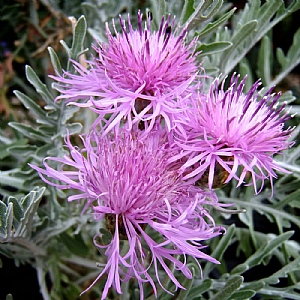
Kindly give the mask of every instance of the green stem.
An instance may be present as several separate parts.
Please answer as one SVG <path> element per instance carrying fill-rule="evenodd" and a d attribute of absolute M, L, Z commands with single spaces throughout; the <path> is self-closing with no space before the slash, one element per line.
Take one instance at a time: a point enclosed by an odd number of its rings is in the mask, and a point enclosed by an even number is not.
<path fill-rule="evenodd" d="M 46 256 L 46 251 L 43 249 L 39 247 L 34 243 L 27 239 L 22 238 L 18 237 L 19 238 L 14 238 L 10 241 L 13 243 L 20 245 L 29 250 L 32 252 L 34 257 L 42 257 Z"/>
<path fill-rule="evenodd" d="M 42 295 L 44 300 L 51 300 L 51 298 L 49 294 L 45 280 L 45 275 L 44 264 L 42 260 L 38 259 L 35 261 L 37 262 L 37 266 L 36 266 L 38 281 L 39 281 L 40 291 Z"/>
<path fill-rule="evenodd" d="M 74 255 L 73 255 L 69 257 L 62 257 L 61 260 L 66 262 L 74 264 L 85 267 L 97 270 L 99 270 L 99 268 L 97 267 L 95 262 L 91 260 L 87 259 Z"/>

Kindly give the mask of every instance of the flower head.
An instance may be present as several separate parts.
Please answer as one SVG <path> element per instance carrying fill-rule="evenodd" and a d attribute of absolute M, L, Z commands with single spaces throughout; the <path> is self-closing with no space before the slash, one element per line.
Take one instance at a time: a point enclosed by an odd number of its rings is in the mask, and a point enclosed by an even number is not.
<path fill-rule="evenodd" d="M 215 259 L 202 252 L 201 241 L 207 240 L 220 234 L 223 228 L 215 226 L 214 222 L 205 206 L 218 206 L 217 200 L 213 192 L 206 192 L 182 179 L 175 164 L 171 164 L 167 161 L 173 154 L 165 138 L 164 132 L 155 131 L 149 139 L 141 141 L 138 137 L 139 133 L 130 133 L 122 131 L 116 136 L 109 135 L 104 136 L 94 131 L 83 139 L 84 149 L 80 150 L 67 141 L 67 145 L 71 153 L 62 158 L 49 158 L 44 160 L 45 169 L 34 167 L 40 174 L 45 181 L 62 189 L 74 189 L 80 191 L 79 195 L 69 197 L 69 201 L 83 199 L 92 209 L 96 221 L 105 220 L 108 231 L 112 234 L 111 241 L 106 244 L 101 233 L 94 237 L 95 246 L 104 251 L 108 261 L 103 266 L 103 270 L 92 285 L 104 274 L 107 273 L 107 279 L 102 296 L 102 300 L 106 298 L 109 288 L 113 286 L 118 293 L 122 293 L 120 281 L 128 281 L 132 276 L 136 278 L 140 288 L 141 299 L 144 299 L 142 284 L 149 281 L 156 295 L 156 285 L 150 273 L 151 268 L 160 284 L 159 272 L 165 271 L 177 288 L 184 288 L 176 278 L 170 268 L 170 263 L 188 278 L 192 278 L 192 274 L 185 262 L 187 254 L 194 258 L 207 260 L 214 263 L 218 263 Z M 61 164 L 60 170 L 52 169 L 46 161 L 55 161 Z M 148 233 L 154 231 L 160 236 L 158 240 Z M 55 184 L 45 177 L 56 179 L 62 183 Z M 126 241 L 128 247 L 122 248 Z"/>
<path fill-rule="evenodd" d="M 257 180 L 261 180 L 263 185 L 264 180 L 269 178 L 272 183 L 272 178 L 276 177 L 274 170 L 287 172 L 277 165 L 272 156 L 292 145 L 288 140 L 291 128 L 284 130 L 284 122 L 291 117 L 286 113 L 282 113 L 285 107 L 285 103 L 278 107 L 280 94 L 272 94 L 272 88 L 260 99 L 258 89 L 260 82 L 256 82 L 246 94 L 243 93 L 245 78 L 238 84 L 239 76 L 233 75 L 229 89 L 224 90 L 224 80 L 220 89 L 218 78 L 213 82 L 208 94 L 198 96 L 196 107 L 182 123 L 186 131 L 179 132 L 180 138 L 178 144 L 184 151 L 174 159 L 185 156 L 187 160 L 182 169 L 191 168 L 186 178 L 194 177 L 199 180 L 205 178 L 210 188 L 214 187 L 215 179 L 223 184 L 234 178 L 238 179 L 238 185 L 243 184 L 247 171 L 251 174 L 256 193 L 257 191 L 256 184 Z M 238 166 L 242 167 L 241 174 L 237 175 Z M 224 171 L 227 175 L 222 174 Z"/>
<path fill-rule="evenodd" d="M 177 113 L 181 111 L 186 98 L 197 88 L 189 86 L 197 75 L 197 67 L 193 53 L 196 40 L 192 41 L 187 47 L 184 42 L 186 29 L 179 35 L 171 31 L 174 27 L 174 22 L 169 15 L 166 20 L 163 18 L 158 31 L 151 31 L 151 14 L 148 14 L 146 25 L 143 30 L 142 14 L 138 12 L 138 29 L 133 29 L 129 17 L 127 23 L 120 16 L 121 33 L 118 32 L 113 21 L 114 35 L 110 30 L 107 23 L 106 28 L 108 43 L 103 43 L 94 49 L 99 56 L 89 63 L 90 68 L 86 69 L 78 63 L 73 62 L 78 74 L 74 75 L 65 71 L 64 77 L 58 76 L 52 77 L 59 82 L 57 88 L 62 94 L 57 98 L 72 101 L 82 100 L 86 101 L 75 105 L 88 106 L 102 116 L 112 114 L 104 129 L 106 133 L 114 127 L 118 127 L 122 122 L 126 122 L 130 130 L 133 123 L 146 122 L 150 131 L 158 117 L 162 117 L 169 131 L 173 124 L 173 120 Z"/>

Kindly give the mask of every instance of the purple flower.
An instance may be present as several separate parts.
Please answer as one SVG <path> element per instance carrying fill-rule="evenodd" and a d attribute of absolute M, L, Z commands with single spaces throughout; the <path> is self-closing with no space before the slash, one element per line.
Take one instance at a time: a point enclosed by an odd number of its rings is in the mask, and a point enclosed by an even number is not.
<path fill-rule="evenodd" d="M 104 136 L 98 132 L 93 132 L 82 138 L 84 146 L 82 150 L 75 147 L 68 140 L 67 145 L 70 150 L 70 155 L 66 155 L 62 158 L 46 158 L 44 162 L 45 170 L 32 165 L 40 174 L 44 181 L 61 189 L 69 189 L 78 190 L 80 194 L 68 197 L 70 201 L 83 199 L 92 208 L 96 222 L 104 219 L 107 229 L 111 235 L 111 240 L 107 243 L 102 231 L 94 237 L 94 243 L 107 256 L 107 262 L 103 266 L 103 270 L 92 284 L 93 286 L 101 276 L 107 273 L 107 279 L 101 299 L 106 299 L 109 288 L 113 287 L 120 295 L 122 292 L 120 282 L 125 282 L 132 278 L 136 278 L 140 289 L 140 297 L 144 300 L 143 283 L 150 283 L 157 297 L 155 280 L 167 291 L 160 281 L 160 274 L 163 270 L 177 288 L 184 288 L 176 278 L 171 270 L 172 266 L 178 271 L 182 272 L 187 278 L 192 278 L 192 274 L 186 263 L 186 256 L 218 263 L 215 259 L 201 251 L 204 247 L 200 242 L 212 238 L 220 234 L 225 229 L 216 226 L 207 208 L 219 206 L 216 196 L 212 191 L 206 192 L 182 179 L 176 164 L 171 164 L 167 161 L 174 154 L 165 137 L 165 133 L 155 129 L 144 141 L 139 139 L 139 132 L 130 133 L 122 130 L 117 136 L 110 134 Z M 47 162 L 56 161 L 61 167 L 57 170 L 51 168 Z M 60 181 L 60 183 L 51 183 L 53 179 Z"/>
<path fill-rule="evenodd" d="M 113 21 L 114 36 L 106 23 L 106 28 L 108 43 L 103 43 L 94 49 L 98 55 L 92 62 L 88 62 L 89 70 L 78 63 L 72 62 L 77 72 L 76 76 L 66 71 L 63 76 L 51 77 L 60 82 L 56 86 L 61 95 L 56 99 L 64 99 L 79 106 L 90 107 L 101 116 L 95 123 L 100 123 L 105 115 L 111 114 L 110 118 L 104 127 L 105 133 L 125 122 L 130 130 L 134 123 L 147 122 L 147 132 L 151 130 L 157 118 L 162 117 L 168 129 L 172 128 L 174 118 L 183 108 L 187 98 L 196 90 L 198 86 L 189 86 L 197 75 L 198 66 L 195 61 L 194 48 L 197 40 L 192 41 L 187 47 L 184 42 L 186 34 L 185 28 L 179 36 L 171 30 L 174 28 L 174 22 L 169 15 L 167 19 L 163 18 L 158 31 L 151 31 L 151 14 L 148 14 L 147 21 L 143 30 L 142 14 L 138 11 L 138 29 L 133 29 L 128 15 L 127 24 L 120 16 L 121 33 L 118 32 Z"/>
<path fill-rule="evenodd" d="M 217 185 L 229 182 L 233 178 L 237 178 L 239 187 L 244 181 L 247 173 L 251 174 L 254 187 L 257 194 L 256 182 L 260 180 L 263 186 L 265 178 L 271 180 L 276 177 L 275 171 L 287 172 L 277 165 L 272 156 L 293 145 L 287 141 L 292 128 L 284 129 L 284 122 L 290 118 L 287 112 L 283 113 L 286 104 L 279 105 L 278 100 L 281 94 L 272 94 L 272 88 L 262 97 L 259 96 L 258 88 L 261 82 L 256 82 L 246 94 L 243 93 L 245 78 L 238 84 L 239 76 L 234 75 L 231 80 L 230 87 L 224 91 L 224 80 L 220 89 L 218 78 L 213 82 L 208 94 L 199 95 L 194 109 L 189 111 L 182 120 L 181 126 L 185 130 L 178 131 L 179 137 L 178 145 L 183 149 L 182 153 L 174 157 L 171 161 L 183 157 L 187 160 L 182 168 L 187 174 L 185 178 L 193 177 L 200 182 L 206 181 L 210 189 Z M 237 171 L 241 166 L 241 172 L 238 176 Z"/>

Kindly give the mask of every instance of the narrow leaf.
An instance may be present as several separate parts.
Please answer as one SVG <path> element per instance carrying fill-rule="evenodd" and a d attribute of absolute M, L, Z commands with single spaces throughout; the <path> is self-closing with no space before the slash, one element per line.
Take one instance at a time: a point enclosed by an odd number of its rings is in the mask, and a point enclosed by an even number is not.
<path fill-rule="evenodd" d="M 244 289 L 246 290 L 239 290 L 233 293 L 232 296 L 227 300 L 239 300 L 252 299 L 253 296 L 255 296 L 256 292 L 252 290 L 248 290 Z"/>
<path fill-rule="evenodd" d="M 230 244 L 235 231 L 235 226 L 233 223 L 226 231 L 222 238 L 219 242 L 217 246 L 212 253 L 211 256 L 220 261 L 221 260 L 223 255 L 227 248 Z M 209 262 L 207 262 L 203 270 L 203 277 L 206 278 L 207 278 L 210 272 L 215 265 Z"/>
<path fill-rule="evenodd" d="M 266 284 L 262 281 L 255 281 L 248 283 L 244 283 L 244 285 L 245 289 L 250 290 L 250 289 L 255 291 L 259 291 L 260 289 L 264 288 Z"/>
<path fill-rule="evenodd" d="M 15 197 L 9 197 L 8 202 L 8 203 L 12 203 L 13 207 L 13 212 L 14 218 L 16 222 L 16 224 L 14 224 L 15 229 L 16 227 L 20 221 L 23 216 L 23 212 L 21 207 L 18 201 Z"/>
<path fill-rule="evenodd" d="M 225 42 L 219 41 L 221 42 L 215 42 L 208 44 L 201 44 L 197 49 L 197 51 L 201 51 L 201 52 L 200 56 L 204 56 L 219 52 L 226 50 L 232 46 L 232 44 L 233 43 L 224 41 Z"/>
<path fill-rule="evenodd" d="M 212 300 L 226 300 L 240 287 L 243 282 L 243 277 L 238 275 L 236 276 L 230 277 L 223 288 L 216 294 L 211 298 L 209 299 Z"/>
<path fill-rule="evenodd" d="M 13 225 L 13 207 L 12 203 L 8 203 L 7 208 L 6 214 L 5 227 L 6 231 L 5 236 L 5 238 L 9 237 L 11 234 L 12 229 Z"/>
<path fill-rule="evenodd" d="M 60 75 L 62 75 L 62 68 L 58 57 L 56 53 L 53 49 L 54 48 L 48 47 L 48 51 L 50 56 L 51 62 L 53 66 L 56 73 Z"/>
<path fill-rule="evenodd" d="M 0 236 L 5 234 L 6 232 L 6 217 L 7 207 L 0 199 Z"/>
<path fill-rule="evenodd" d="M 272 64 L 273 57 L 272 56 L 272 50 L 271 48 L 272 46 L 270 38 L 268 36 L 264 36 L 262 40 L 258 58 L 257 71 L 259 77 L 261 78 L 264 85 L 267 86 L 270 84 L 271 80 L 271 71 L 273 67 Z"/>
<path fill-rule="evenodd" d="M 251 67 L 249 63 L 249 62 L 246 57 L 242 59 L 239 65 L 239 70 L 240 78 L 245 78 L 243 77 L 247 76 L 247 79 L 245 83 L 244 90 L 245 91 L 249 91 L 252 86 L 254 81 Z"/>
<path fill-rule="evenodd" d="M 282 0 L 271 0 L 273 1 L 269 1 L 265 2 L 257 12 L 258 20 L 260 24 L 260 26 L 264 26 L 262 25 L 270 22 L 269 21 L 275 14 L 282 4 Z"/>
<path fill-rule="evenodd" d="M 0 141 L 0 159 L 4 159 L 5 157 L 9 156 L 11 152 L 10 151 L 9 149 L 12 147 L 22 147 L 27 144 L 27 139 L 16 139 L 18 140 L 10 141 Z"/>
<path fill-rule="evenodd" d="M 181 300 L 191 299 L 189 295 L 189 293 L 193 285 L 195 274 L 195 270 L 192 266 L 191 268 L 192 274 L 192 279 L 188 279 L 186 276 L 182 274 L 179 279 L 179 282 L 186 288 L 184 289 L 180 289 L 179 293 L 178 294 L 176 299 Z"/>
<path fill-rule="evenodd" d="M 65 42 L 66 41 L 61 40 L 60 42 L 63 47 L 65 50 L 69 58 L 71 57 L 71 50 Z"/>
<path fill-rule="evenodd" d="M 232 44 L 236 47 L 237 47 L 243 43 L 244 41 L 248 39 L 250 34 L 254 31 L 258 23 L 256 20 L 251 20 L 253 21 L 250 21 L 245 24 L 236 31 L 231 40 Z"/>
<path fill-rule="evenodd" d="M 66 232 L 64 232 L 60 234 L 60 238 L 61 238 L 63 244 L 67 247 L 70 252 L 79 256 L 83 256 L 84 257 L 87 252 L 88 254 L 89 249 L 88 248 L 85 244 L 80 234 L 78 234 L 72 237 Z"/>
<path fill-rule="evenodd" d="M 199 299 L 199 295 L 201 295 L 205 292 L 211 289 L 213 282 L 211 279 L 205 279 L 205 280 L 198 282 L 191 288 L 188 295 L 188 299 Z"/>
<path fill-rule="evenodd" d="M 283 69 L 287 64 L 288 62 L 288 59 L 286 58 L 284 53 L 282 49 L 281 48 L 277 48 L 276 51 L 276 56 L 277 60 Z"/>
<path fill-rule="evenodd" d="M 294 0 L 296 1 L 293 1 L 287 9 L 288 12 L 291 13 L 292 13 L 300 9 L 300 1 L 298 0 Z"/>
<path fill-rule="evenodd" d="M 25 145 L 23 146 L 11 146 L 8 148 L 8 152 L 12 154 L 17 155 L 24 157 L 28 157 L 34 153 L 38 148 L 36 145 Z"/>
<path fill-rule="evenodd" d="M 74 35 L 71 50 L 70 55 L 71 53 L 71 57 L 70 58 L 75 60 L 78 58 L 79 54 L 83 49 L 83 45 L 86 33 L 87 25 L 86 20 L 84 16 L 81 16 L 76 23 L 74 30 Z"/>

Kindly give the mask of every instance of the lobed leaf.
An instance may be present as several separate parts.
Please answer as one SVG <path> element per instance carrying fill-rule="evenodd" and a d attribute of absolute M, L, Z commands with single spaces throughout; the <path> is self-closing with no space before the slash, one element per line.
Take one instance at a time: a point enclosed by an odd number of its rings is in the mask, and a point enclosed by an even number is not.
<path fill-rule="evenodd" d="M 200 31 L 198 35 L 201 38 L 213 32 L 219 28 L 228 21 L 231 16 L 233 15 L 236 10 L 236 8 L 234 8 L 229 11 L 221 16 L 220 18 L 213 22 L 211 22 L 205 26 L 205 28 Z"/>
<path fill-rule="evenodd" d="M 49 137 L 44 136 L 41 132 L 33 128 L 31 127 L 33 126 L 22 124 L 24 123 L 10 122 L 9 125 L 10 126 L 19 132 L 26 137 L 30 138 L 31 139 L 35 139 L 35 140 L 47 143 L 49 142 Z"/>
<path fill-rule="evenodd" d="M 247 22 L 236 31 L 230 40 L 233 46 L 234 51 L 227 50 L 222 58 L 223 64 L 222 62 L 221 69 L 223 69 L 225 74 L 228 74 L 235 64 L 237 54 L 237 50 L 236 49 L 240 47 L 244 42 L 248 40 L 249 36 L 253 33 L 256 28 L 258 24 L 258 20 L 252 20 L 248 22 Z"/>
<path fill-rule="evenodd" d="M 259 291 L 259 294 L 262 296 L 266 296 L 263 298 L 275 300 L 277 299 L 280 300 L 284 299 L 299 300 L 300 300 L 299 289 L 300 291 L 300 284 L 298 283 L 296 284 L 287 288 L 280 288 L 269 286 L 267 286 Z"/>
<path fill-rule="evenodd" d="M 27 141 L 26 139 L 21 139 L 21 138 L 13 141 L 9 140 L 7 141 L 3 141 L 2 144 L 0 142 L 0 160 L 2 160 L 8 156 L 10 155 L 10 149 L 14 147 L 23 147 L 25 146 Z"/>
<path fill-rule="evenodd" d="M 44 194 L 45 188 L 36 188 L 30 192 L 24 197 L 18 200 L 14 197 L 10 197 L 9 196 L 7 206 L 4 202 L 0 201 L 0 240 L 2 243 L 14 238 L 23 237 L 27 237 L 31 234 L 33 227 L 34 216 L 37 210 L 43 194 Z"/>
<path fill-rule="evenodd" d="M 299 1 L 297 0 L 293 1 L 290 5 L 285 8 L 283 0 L 277 0 L 267 1 L 261 5 L 261 0 L 251 0 L 246 4 L 244 9 L 234 16 L 232 24 L 231 37 L 229 41 L 233 43 L 232 51 L 225 51 L 220 58 L 220 67 L 222 74 L 229 74 L 234 68 L 245 56 L 254 45 L 262 38 L 277 24 L 283 19 L 299 8 Z M 253 22 L 257 22 L 255 30 L 245 27 L 246 24 L 253 26 Z M 242 42 L 242 48 L 237 46 Z M 244 40 L 242 37 L 244 32 Z M 240 31 L 242 27 L 243 31 Z"/>
<path fill-rule="evenodd" d="M 10 186 L 15 188 L 19 190 L 26 190 L 26 188 L 24 185 L 24 179 L 21 178 L 15 175 L 21 171 L 17 168 L 6 171 L 0 171 L 0 181 L 2 186 Z"/>
<path fill-rule="evenodd" d="M 46 113 L 41 107 L 34 102 L 34 101 L 24 94 L 18 91 L 14 91 L 14 92 L 17 97 L 28 110 L 34 114 L 37 118 L 37 123 L 45 124 L 50 125 L 50 126 L 54 124 L 53 120 L 47 118 Z"/>
<path fill-rule="evenodd" d="M 208 1 L 201 0 L 197 7 L 195 8 L 193 12 L 185 23 L 182 24 L 182 26 L 186 26 L 188 31 L 195 27 L 196 26 L 201 22 L 210 18 L 217 13 L 220 9 L 224 1 L 220 0 L 206 0 Z"/>
<path fill-rule="evenodd" d="M 201 52 L 202 53 L 198 56 L 204 56 L 219 52 L 223 51 L 231 47 L 233 43 L 224 41 L 225 42 L 217 41 L 219 42 L 215 42 L 208 44 L 201 44 L 198 48 L 197 46 L 197 51 Z"/>
<path fill-rule="evenodd" d="M 266 242 L 253 254 L 243 263 L 239 265 L 232 269 L 231 274 L 241 274 L 253 267 L 260 264 L 265 257 L 269 255 L 276 248 L 281 245 L 281 244 L 292 236 L 294 232 L 293 231 L 289 231 L 282 234 L 271 240 Z"/>
<path fill-rule="evenodd" d="M 217 260 L 220 261 L 222 258 L 224 253 L 230 244 L 232 240 L 235 230 L 235 225 L 233 224 L 227 228 L 226 232 L 218 243 L 216 248 L 213 251 L 211 255 L 213 257 Z M 210 272 L 215 265 L 210 262 L 207 262 L 203 270 L 203 277 L 206 278 L 207 278 Z"/>
<path fill-rule="evenodd" d="M 56 105 L 50 92 L 45 84 L 41 82 L 41 81 L 37 75 L 31 67 L 27 65 L 25 69 L 26 73 L 27 80 L 33 85 L 37 92 L 37 93 L 41 95 L 43 99 L 47 104 L 50 107 L 54 109 L 57 108 L 57 105 Z"/>
<path fill-rule="evenodd" d="M 286 277 L 288 276 L 286 275 L 294 271 L 298 271 L 300 267 L 300 257 L 289 263 L 276 272 L 270 276 L 260 280 L 267 284 L 275 284 L 279 283 L 279 278 Z"/>

